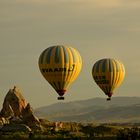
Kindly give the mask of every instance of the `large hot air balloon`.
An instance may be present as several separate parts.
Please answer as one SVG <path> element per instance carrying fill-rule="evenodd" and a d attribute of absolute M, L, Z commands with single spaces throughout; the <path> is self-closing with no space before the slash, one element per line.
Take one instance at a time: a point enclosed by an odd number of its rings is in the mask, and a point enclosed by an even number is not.
<path fill-rule="evenodd" d="M 123 80 L 125 75 L 125 69 L 123 64 L 117 60 L 115 59 L 105 58 L 107 59 L 102 59 L 98 61 L 93 65 L 92 74 L 93 78 L 98 86 L 103 90 L 103 92 L 110 98 L 107 98 L 107 100 L 111 100 L 111 97 L 115 88 L 119 86 Z"/>
<path fill-rule="evenodd" d="M 67 89 L 72 82 L 77 78 L 81 70 L 82 62 L 81 56 L 77 50 L 71 47 L 60 45 L 56 45 L 58 46 L 53 46 L 46 49 L 42 52 L 39 58 L 39 67 L 41 72 L 45 79 L 49 82 L 59 95 L 58 99 L 64 99 L 63 95 L 65 94 Z"/>

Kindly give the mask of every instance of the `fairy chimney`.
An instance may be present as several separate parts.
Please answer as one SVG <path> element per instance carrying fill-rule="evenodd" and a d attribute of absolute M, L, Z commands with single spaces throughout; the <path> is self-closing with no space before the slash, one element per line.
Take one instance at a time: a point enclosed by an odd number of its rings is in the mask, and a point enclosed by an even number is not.
<path fill-rule="evenodd" d="M 20 117 L 23 110 L 27 105 L 27 104 L 19 89 L 15 86 L 14 87 L 14 88 L 9 90 L 5 98 L 3 103 L 3 107 L 0 114 L 2 115 L 0 116 L 7 118 L 15 116 L 16 117 Z"/>
<path fill-rule="evenodd" d="M 0 113 L 0 118 L 6 118 L 4 119 L 9 120 L 9 124 L 11 122 L 20 122 L 25 124 L 32 128 L 37 128 L 37 129 L 41 128 L 40 122 L 38 118 L 34 115 L 33 110 L 29 103 L 28 104 L 22 95 L 19 89 L 15 86 L 14 87 L 14 88 L 9 90 L 5 98 L 3 103 L 3 107 Z"/>

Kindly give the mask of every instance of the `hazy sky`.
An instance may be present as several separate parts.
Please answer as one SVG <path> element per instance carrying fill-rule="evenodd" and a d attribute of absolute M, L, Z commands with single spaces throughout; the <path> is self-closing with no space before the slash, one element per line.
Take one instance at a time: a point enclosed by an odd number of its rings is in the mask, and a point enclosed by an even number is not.
<path fill-rule="evenodd" d="M 59 44 L 70 45 L 79 51 L 83 59 L 83 68 L 78 78 L 71 86 L 65 96 L 65 102 L 76 100 L 81 100 L 96 97 L 106 97 L 102 91 L 96 85 L 92 78 L 91 70 L 94 63 L 99 59 L 106 57 L 116 58 L 124 63 L 126 70 L 126 77 L 120 88 L 116 89 L 114 96 L 140 96 L 140 62 L 140 0 L 10 0 L 0 0 L 0 105 L 1 107 L 5 96 L 9 89 L 16 85 L 20 88 L 23 95 L 26 99 L 34 108 L 58 102 L 57 99 L 57 95 L 54 89 L 45 81 L 40 72 L 38 66 L 38 57 L 43 50 L 50 46 Z"/>

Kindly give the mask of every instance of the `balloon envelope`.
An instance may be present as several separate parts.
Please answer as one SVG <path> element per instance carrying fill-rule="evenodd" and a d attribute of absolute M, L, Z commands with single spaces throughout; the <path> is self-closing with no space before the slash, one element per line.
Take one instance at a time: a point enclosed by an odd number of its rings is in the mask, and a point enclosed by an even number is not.
<path fill-rule="evenodd" d="M 93 65 L 92 74 L 93 78 L 96 83 L 103 91 L 108 97 L 111 97 L 115 88 L 119 86 L 123 80 L 125 75 L 125 69 L 123 64 L 117 60 L 116 59 L 106 58 L 107 59 L 102 59 L 98 61 Z"/>
<path fill-rule="evenodd" d="M 65 93 L 70 84 L 77 78 L 81 70 L 82 64 L 82 60 L 80 55 L 78 51 L 71 47 L 60 45 L 56 46 L 53 46 L 46 49 L 42 52 L 39 58 L 39 67 L 41 72 L 44 77 L 52 86 L 61 97 L 58 99 L 64 99 L 62 98 L 61 98 Z"/>

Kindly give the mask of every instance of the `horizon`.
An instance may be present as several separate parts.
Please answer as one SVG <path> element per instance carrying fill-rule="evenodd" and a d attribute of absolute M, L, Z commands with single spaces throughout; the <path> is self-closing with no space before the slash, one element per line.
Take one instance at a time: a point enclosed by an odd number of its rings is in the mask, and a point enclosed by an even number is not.
<path fill-rule="evenodd" d="M 80 102 L 85 101 L 99 99 L 103 100 L 107 103 L 111 103 L 109 102 L 113 103 L 113 100 L 119 98 L 140 98 L 140 97 L 136 96 L 114 96 L 116 97 L 112 97 L 111 100 L 112 101 L 107 101 L 106 99 L 108 98 L 104 97 L 96 97 L 84 99 L 79 100 L 75 100 L 69 101 L 65 100 L 64 102 L 59 102 L 54 103 L 42 106 L 38 106 L 35 108 L 31 105 L 33 104 L 30 104 L 34 111 L 35 110 L 39 108 L 46 107 L 47 107 L 57 104 L 61 104 L 65 103 L 64 104 L 76 102 Z M 0 106 L 0 111 L 2 109 L 2 105 L 4 101 L 4 98 L 3 101 L 1 105 Z M 26 98 L 25 99 L 23 95 L 23 99 L 24 98 L 27 103 L 31 103 L 27 101 Z"/>

